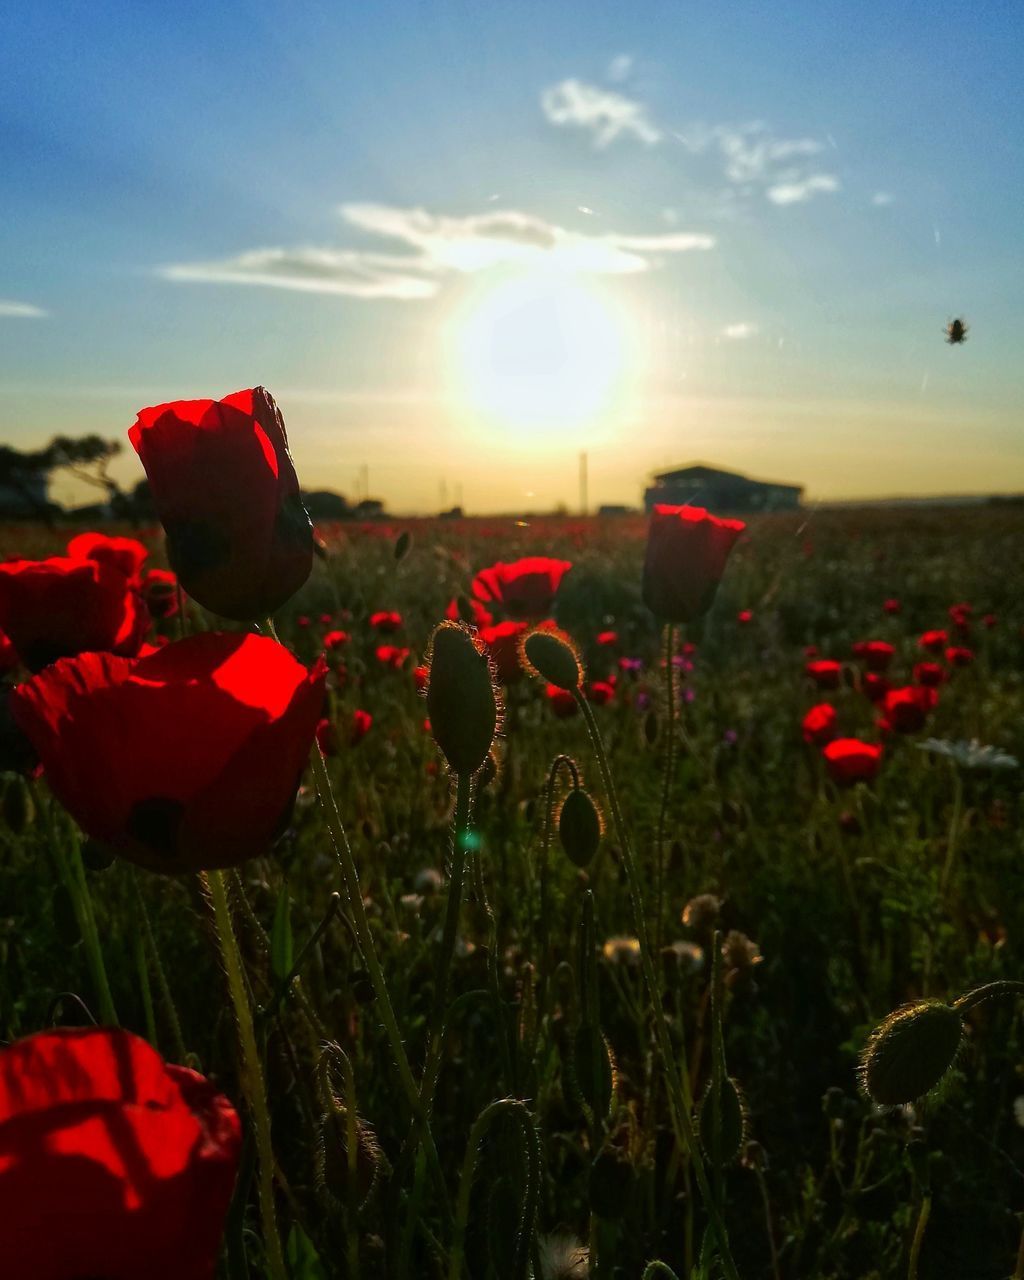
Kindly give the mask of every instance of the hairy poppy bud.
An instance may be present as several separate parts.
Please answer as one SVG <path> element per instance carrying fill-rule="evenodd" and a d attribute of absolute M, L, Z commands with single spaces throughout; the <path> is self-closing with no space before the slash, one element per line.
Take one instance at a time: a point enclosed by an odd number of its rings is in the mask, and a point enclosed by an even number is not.
<path fill-rule="evenodd" d="M 738 1155 L 746 1137 L 747 1121 L 745 1102 L 738 1083 L 730 1077 L 724 1076 L 721 1081 L 719 1099 L 720 1125 L 718 1151 L 718 1158 L 723 1166 L 731 1163 Z M 712 1084 L 709 1082 L 700 1105 L 699 1114 L 699 1128 L 701 1143 L 709 1159 L 715 1159 L 714 1113 Z"/>
<path fill-rule="evenodd" d="M 644 602 L 660 620 L 681 623 L 694 621 L 710 610 L 732 546 L 746 526 L 741 521 L 719 518 L 698 507 L 657 505 L 654 509 L 647 545 L 642 584 Z"/>
<path fill-rule="evenodd" d="M 938 1085 L 950 1068 L 960 1047 L 963 1027 L 961 1015 L 956 1009 L 940 1002 L 920 1002 L 892 1012 L 872 1033 L 863 1055 L 860 1067 L 862 1085 L 874 1102 L 885 1107 L 913 1103 Z"/>
<path fill-rule="evenodd" d="M 320 1126 L 317 1165 L 318 1182 L 332 1197 L 343 1205 L 347 1203 L 351 1194 L 358 1205 L 364 1203 L 373 1187 L 383 1157 L 373 1130 L 357 1116 L 355 1124 L 356 1138 L 355 1178 L 353 1184 L 349 1165 L 348 1134 L 348 1114 L 342 1105 L 322 1116 Z"/>
<path fill-rule="evenodd" d="M 455 774 L 473 774 L 482 766 L 490 750 L 498 720 L 497 705 L 489 662 L 483 647 L 464 626 L 446 621 L 437 627 L 432 635 L 427 692 L 427 705 L 432 734 Z"/>
<path fill-rule="evenodd" d="M 569 792 L 562 805 L 559 815 L 559 835 L 564 851 L 572 863 L 579 868 L 586 868 L 597 853 L 602 832 L 601 816 L 589 794 L 580 787 Z"/>
<path fill-rule="evenodd" d="M 564 691 L 571 692 L 581 687 L 584 675 L 579 656 L 568 638 L 553 630 L 537 630 L 526 636 L 523 642 L 523 657 L 528 668 L 552 685 Z"/>
<path fill-rule="evenodd" d="M 154 504 L 166 531 L 168 557 L 184 589 L 206 608 L 224 617 L 243 621 L 273 614 L 305 583 L 311 571 L 314 545 L 311 523 L 302 502 L 280 410 L 264 387 L 236 392 L 220 401 L 206 400 L 174 402 L 141 410 L 128 435 L 146 471 Z"/>

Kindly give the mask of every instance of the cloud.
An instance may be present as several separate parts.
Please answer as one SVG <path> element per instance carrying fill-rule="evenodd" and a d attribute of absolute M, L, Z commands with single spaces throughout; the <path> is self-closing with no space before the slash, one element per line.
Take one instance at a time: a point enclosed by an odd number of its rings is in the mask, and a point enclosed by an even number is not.
<path fill-rule="evenodd" d="M 894 197 L 888 192 L 880 191 L 873 194 L 871 198 L 871 204 L 876 207 L 884 207 L 893 204 Z"/>
<path fill-rule="evenodd" d="M 581 274 L 633 274 L 647 271 L 658 264 L 658 256 L 714 248 L 716 238 L 704 233 L 675 230 L 656 234 L 605 232 L 597 234 L 577 232 L 519 210 L 495 210 L 466 216 L 435 214 L 422 208 L 351 202 L 340 207 L 340 216 L 354 230 L 399 244 L 406 252 L 383 253 L 371 250 L 311 247 L 255 249 L 225 259 L 170 265 L 159 269 L 160 276 L 171 281 L 255 285 L 368 299 L 418 300 L 435 296 L 447 278 L 503 267 L 537 267 Z"/>
<path fill-rule="evenodd" d="M 45 318 L 49 313 L 41 308 L 32 304 L 18 301 L 0 299 L 0 318 Z"/>
<path fill-rule="evenodd" d="M 634 60 L 632 56 L 627 54 L 619 54 L 612 59 L 607 70 L 607 78 L 613 82 L 622 82 L 628 78 L 633 68 Z"/>
<path fill-rule="evenodd" d="M 777 205 L 786 205 L 808 201 L 815 193 L 834 193 L 840 189 L 839 180 L 832 174 L 813 174 L 798 180 L 784 182 L 769 188 L 767 192 L 767 198 Z"/>
<path fill-rule="evenodd" d="M 541 105 L 546 117 L 552 124 L 586 129 L 592 132 L 595 147 L 604 148 L 621 136 L 631 136 L 649 146 L 658 143 L 663 134 L 651 121 L 643 104 L 617 92 L 591 85 L 571 77 L 545 90 L 541 93 Z"/>
<path fill-rule="evenodd" d="M 735 340 L 740 340 L 755 336 L 758 332 L 758 326 L 749 322 L 737 322 L 725 326 L 722 331 L 722 336 L 728 339 Z"/>

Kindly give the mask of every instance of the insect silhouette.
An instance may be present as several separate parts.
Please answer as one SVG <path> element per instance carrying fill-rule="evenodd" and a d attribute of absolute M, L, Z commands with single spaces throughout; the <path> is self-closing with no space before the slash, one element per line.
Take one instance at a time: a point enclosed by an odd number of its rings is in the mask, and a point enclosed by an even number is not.
<path fill-rule="evenodd" d="M 946 342 L 951 345 L 958 345 L 963 343 L 966 339 L 969 326 L 963 319 L 958 318 L 949 322 L 944 331 L 946 338 Z"/>

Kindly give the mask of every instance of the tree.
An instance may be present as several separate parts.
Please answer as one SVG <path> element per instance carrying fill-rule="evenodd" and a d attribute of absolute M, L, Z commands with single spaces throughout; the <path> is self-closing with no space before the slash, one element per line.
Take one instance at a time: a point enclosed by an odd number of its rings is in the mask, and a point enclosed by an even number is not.
<path fill-rule="evenodd" d="M 128 501 L 117 482 L 108 475 L 109 465 L 121 450 L 121 442 L 105 440 L 96 434 L 79 438 L 57 436 L 41 449 L 33 451 L 23 451 L 0 445 L 0 486 L 20 495 L 29 509 L 48 522 L 52 521 L 55 509 L 54 504 L 40 500 L 32 481 L 40 477 L 49 478 L 55 471 L 66 471 L 83 482 L 103 490 L 109 503 L 117 507 Z"/>

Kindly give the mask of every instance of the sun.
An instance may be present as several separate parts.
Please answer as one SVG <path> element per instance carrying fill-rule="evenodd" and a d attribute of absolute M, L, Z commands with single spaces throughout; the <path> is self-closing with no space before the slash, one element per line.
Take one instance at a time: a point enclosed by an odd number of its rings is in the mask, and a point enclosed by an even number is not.
<path fill-rule="evenodd" d="M 458 400 L 475 419 L 511 432 L 526 433 L 534 440 L 543 433 L 568 431 L 594 427 L 614 407 L 622 392 L 628 363 L 629 334 L 623 314 L 600 289 L 563 274 L 508 277 L 492 284 L 462 307 L 451 328 L 450 363 Z"/>

